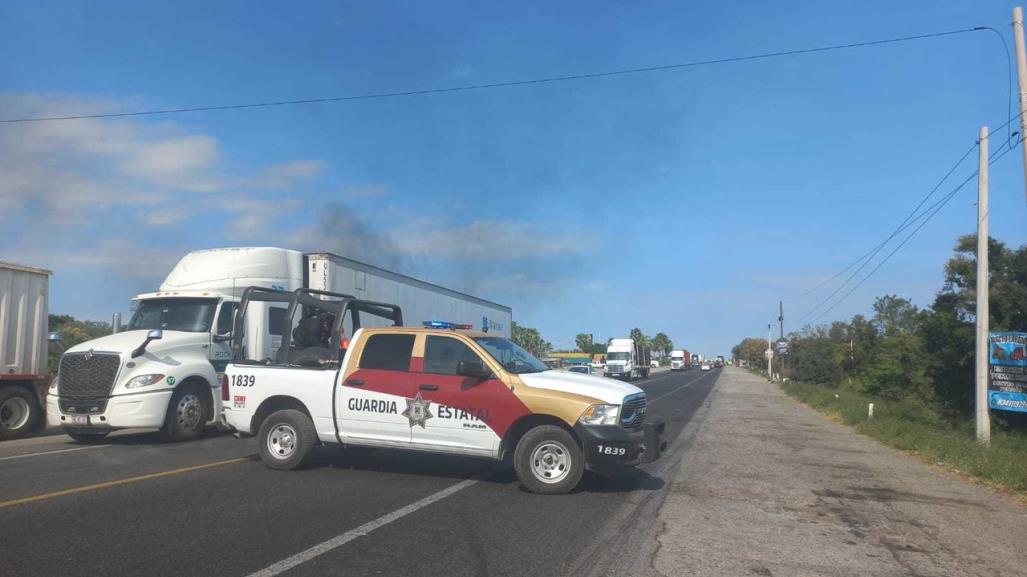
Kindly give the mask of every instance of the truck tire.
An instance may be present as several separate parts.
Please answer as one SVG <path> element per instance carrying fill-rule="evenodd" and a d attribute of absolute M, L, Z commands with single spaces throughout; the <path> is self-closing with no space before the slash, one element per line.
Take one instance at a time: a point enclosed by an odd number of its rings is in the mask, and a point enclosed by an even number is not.
<path fill-rule="evenodd" d="M 164 425 L 161 430 L 161 435 L 165 440 L 173 442 L 192 440 L 202 437 L 207 423 L 210 419 L 211 409 L 206 392 L 197 386 L 185 385 L 175 389 L 168 406 Z"/>
<path fill-rule="evenodd" d="M 69 437 L 78 442 L 83 443 L 96 443 L 105 439 L 109 433 L 109 431 L 89 431 L 69 429 L 65 431 Z"/>
<path fill-rule="evenodd" d="M 309 464 L 313 456 L 313 450 L 318 441 L 316 431 L 310 418 L 303 412 L 293 409 L 275 411 L 263 421 L 258 434 L 258 443 L 261 457 L 266 466 L 273 469 L 292 470 L 302 468 Z"/>
<path fill-rule="evenodd" d="M 42 411 L 32 391 L 20 386 L 11 386 L 0 389 L 0 440 L 16 439 L 25 436 L 40 417 Z"/>
<path fill-rule="evenodd" d="M 559 426 L 549 425 L 541 425 L 529 430 L 519 441 L 514 452 L 514 466 L 518 477 L 524 487 L 532 493 L 555 495 L 568 493 L 578 485 L 584 472 L 584 456 L 576 439 L 567 431 Z"/>

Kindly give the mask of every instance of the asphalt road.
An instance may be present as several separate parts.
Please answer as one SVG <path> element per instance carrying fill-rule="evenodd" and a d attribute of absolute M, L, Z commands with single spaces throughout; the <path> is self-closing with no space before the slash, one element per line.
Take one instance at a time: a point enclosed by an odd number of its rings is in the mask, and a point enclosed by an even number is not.
<path fill-rule="evenodd" d="M 151 434 L 117 435 L 102 445 L 80 445 L 60 436 L 0 443 L 0 576 L 131 575 L 305 576 L 310 575 L 581 575 L 600 572 L 622 552 L 630 534 L 652 522 L 651 511 L 665 490 L 685 448 L 689 421 L 702 408 L 720 372 L 661 372 L 636 383 L 648 392 L 651 414 L 666 418 L 670 449 L 664 458 L 620 479 L 587 473 L 577 492 L 560 497 L 529 494 L 520 487 L 511 466 L 489 461 L 381 450 L 351 451 L 321 449 L 315 467 L 297 472 L 272 471 L 258 460 L 255 440 L 216 435 L 193 443 L 162 444 Z"/>

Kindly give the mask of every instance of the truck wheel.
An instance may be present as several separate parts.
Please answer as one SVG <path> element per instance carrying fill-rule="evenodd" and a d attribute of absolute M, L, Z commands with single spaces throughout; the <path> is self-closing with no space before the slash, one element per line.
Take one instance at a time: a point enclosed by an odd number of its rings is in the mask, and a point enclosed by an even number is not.
<path fill-rule="evenodd" d="M 317 442 L 317 434 L 311 419 L 301 411 L 290 409 L 275 411 L 263 421 L 259 431 L 258 440 L 261 458 L 269 468 L 284 470 L 295 470 L 308 465 L 313 455 L 313 449 Z"/>
<path fill-rule="evenodd" d="M 199 387 L 191 386 L 181 386 L 174 391 L 169 403 L 161 433 L 165 440 L 177 442 L 196 439 L 203 436 L 205 427 L 211 412 L 206 394 Z"/>
<path fill-rule="evenodd" d="M 108 431 L 94 431 L 72 430 L 66 430 L 67 435 L 77 442 L 84 443 L 94 443 L 99 442 L 105 439 L 109 433 Z"/>
<path fill-rule="evenodd" d="M 20 386 L 12 386 L 0 389 L 0 440 L 6 440 L 19 438 L 27 434 L 42 412 L 36 399 L 31 391 Z"/>
<path fill-rule="evenodd" d="M 584 456 L 576 440 L 563 428 L 551 425 L 541 425 L 530 430 L 519 440 L 514 453 L 514 466 L 518 477 L 524 487 L 533 493 L 546 494 L 565 494 L 574 489 L 579 483 L 584 471 Z"/>

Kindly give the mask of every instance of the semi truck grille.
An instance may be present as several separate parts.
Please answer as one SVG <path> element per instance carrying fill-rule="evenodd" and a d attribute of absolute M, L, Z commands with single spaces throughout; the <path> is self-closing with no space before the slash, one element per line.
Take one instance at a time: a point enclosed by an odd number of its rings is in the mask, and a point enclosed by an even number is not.
<path fill-rule="evenodd" d="M 621 425 L 625 428 L 634 428 L 641 427 L 645 420 L 645 416 L 647 405 L 646 397 L 644 393 L 640 393 L 626 397 L 621 410 Z"/>
<path fill-rule="evenodd" d="M 70 399 L 63 398 L 59 399 L 60 411 L 64 413 L 81 414 L 102 414 L 105 410 L 109 399 Z"/>
<path fill-rule="evenodd" d="M 61 358 L 58 376 L 59 381 L 58 388 L 58 396 L 76 399 L 92 399 L 109 396 L 113 387 L 120 365 L 120 356 L 113 353 L 66 353 Z"/>

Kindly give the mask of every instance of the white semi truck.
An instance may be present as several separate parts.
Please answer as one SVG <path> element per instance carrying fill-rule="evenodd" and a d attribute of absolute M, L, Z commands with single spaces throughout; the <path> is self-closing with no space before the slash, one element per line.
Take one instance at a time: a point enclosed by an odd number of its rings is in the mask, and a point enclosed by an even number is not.
<path fill-rule="evenodd" d="M 0 440 L 19 438 L 25 435 L 41 422 L 49 374 L 47 366 L 48 282 L 50 271 L 35 267 L 4 262 L 0 262 Z"/>
<path fill-rule="evenodd" d="M 608 343 L 606 358 L 606 376 L 613 378 L 619 378 L 629 380 L 648 377 L 650 372 L 650 364 L 651 358 L 649 350 L 630 338 L 614 338 Z"/>
<path fill-rule="evenodd" d="M 687 354 L 685 350 L 672 350 L 670 354 L 671 362 L 671 370 L 686 370 L 688 367 L 688 360 L 686 357 Z"/>
<path fill-rule="evenodd" d="M 329 253 L 310 253 L 271 247 L 250 247 L 200 250 L 189 253 L 180 260 L 156 292 L 135 296 L 136 308 L 125 331 L 76 345 L 62 355 L 58 375 L 47 396 L 47 416 L 50 426 L 63 427 L 72 438 L 84 441 L 100 440 L 113 430 L 125 428 L 158 428 L 168 440 L 186 440 L 201 437 L 206 426 L 219 420 L 221 413 L 220 376 L 231 357 L 234 316 L 243 291 L 251 285 L 285 293 L 301 288 L 350 294 L 363 299 L 388 300 L 427 320 L 441 316 L 503 336 L 511 335 L 511 308 Z M 252 304 L 238 335 L 249 356 L 270 362 L 278 356 L 284 333 L 296 329 L 287 322 L 287 306 L 268 301 Z"/>

